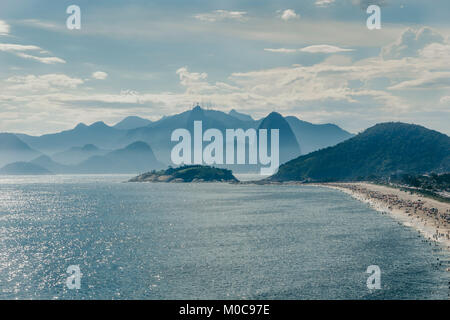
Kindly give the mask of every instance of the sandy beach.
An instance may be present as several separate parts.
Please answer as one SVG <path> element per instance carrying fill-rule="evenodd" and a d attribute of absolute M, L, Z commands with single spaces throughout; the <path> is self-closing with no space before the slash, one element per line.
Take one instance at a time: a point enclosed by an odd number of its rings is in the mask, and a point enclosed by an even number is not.
<path fill-rule="evenodd" d="M 440 243 L 450 251 L 450 203 L 441 202 L 418 194 L 411 193 L 394 188 L 368 183 L 360 182 L 362 183 L 322 183 L 317 185 L 336 189 L 349 194 L 353 197 L 368 204 L 375 209 L 383 213 L 389 213 L 405 225 L 412 227 L 417 230 L 428 239 Z"/>

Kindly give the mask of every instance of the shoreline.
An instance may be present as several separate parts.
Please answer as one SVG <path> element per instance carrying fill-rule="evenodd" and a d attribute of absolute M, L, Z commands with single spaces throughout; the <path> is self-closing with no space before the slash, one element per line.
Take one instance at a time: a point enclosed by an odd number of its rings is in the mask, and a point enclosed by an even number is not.
<path fill-rule="evenodd" d="M 412 194 L 395 188 L 363 182 L 357 182 L 353 183 L 314 183 L 308 185 L 325 187 L 341 191 L 348 194 L 359 201 L 369 204 L 372 208 L 382 213 L 388 213 L 397 220 L 406 226 L 414 228 L 428 240 L 439 243 L 443 246 L 450 252 L 450 204 L 433 199 L 417 194 Z"/>

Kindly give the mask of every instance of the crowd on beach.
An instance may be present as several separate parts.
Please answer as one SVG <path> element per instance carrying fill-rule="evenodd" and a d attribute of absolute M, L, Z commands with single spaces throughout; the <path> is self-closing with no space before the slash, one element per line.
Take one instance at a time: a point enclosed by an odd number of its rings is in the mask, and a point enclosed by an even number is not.
<path fill-rule="evenodd" d="M 395 194 L 388 194 L 368 189 L 361 185 L 349 184 L 339 184 L 334 187 L 345 188 L 352 192 L 363 196 L 367 199 L 383 203 L 387 208 L 388 210 L 399 209 L 403 211 L 411 217 L 419 219 L 426 225 L 430 221 L 436 229 L 436 233 L 433 236 L 434 240 L 438 240 L 443 239 L 450 240 L 450 209 L 446 209 L 445 212 L 441 211 L 437 208 L 426 205 L 421 199 L 417 199 L 416 201 L 401 199 Z M 334 184 L 328 184 L 332 186 Z"/>

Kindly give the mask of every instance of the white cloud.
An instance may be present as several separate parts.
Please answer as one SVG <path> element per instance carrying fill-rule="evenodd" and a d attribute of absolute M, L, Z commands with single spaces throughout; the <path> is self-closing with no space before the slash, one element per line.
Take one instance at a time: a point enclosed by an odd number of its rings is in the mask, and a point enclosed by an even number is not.
<path fill-rule="evenodd" d="M 315 53 L 333 53 L 344 52 L 355 51 L 352 49 L 346 49 L 331 45 L 313 45 L 311 46 L 305 47 L 299 50 L 302 52 Z"/>
<path fill-rule="evenodd" d="M 241 11 L 214 10 L 216 11 L 214 11 L 209 13 L 203 13 L 193 16 L 197 19 L 201 21 L 210 22 L 214 22 L 226 20 L 235 20 L 242 21 L 246 20 L 246 18 L 247 12 Z"/>
<path fill-rule="evenodd" d="M 133 92 L 96 92 L 82 86 L 83 80 L 62 75 L 31 76 L 10 78 L 0 84 L 2 91 L 0 103 L 4 111 L 8 108 L 25 108 L 40 113 L 43 106 L 60 107 L 63 113 L 69 114 L 70 110 L 81 109 L 93 115 L 103 116 L 94 107 L 102 106 L 100 110 L 115 110 L 123 113 L 127 110 L 137 110 L 148 106 L 147 112 L 153 111 L 155 117 L 177 112 L 197 101 L 209 101 L 217 105 L 218 109 L 226 110 L 232 107 L 245 106 L 246 110 L 257 116 L 262 116 L 273 110 L 288 114 L 308 115 L 306 120 L 325 122 L 346 119 L 347 123 L 358 123 L 359 129 L 374 119 L 380 120 L 413 119 L 411 115 L 422 113 L 416 122 L 424 123 L 422 115 L 448 111 L 449 96 L 450 70 L 448 63 L 448 45 L 443 39 L 443 43 L 427 42 L 419 46 L 413 40 L 414 56 L 409 56 L 410 48 L 399 47 L 391 52 L 407 52 L 408 56 L 389 59 L 379 56 L 353 61 L 349 55 L 339 55 L 335 53 L 354 50 L 330 45 L 314 45 L 296 49 L 264 49 L 270 52 L 290 53 L 294 52 L 329 53 L 328 59 L 312 65 L 295 65 L 284 67 L 232 73 L 229 77 L 219 82 L 209 81 L 207 72 L 194 72 L 186 67 L 179 68 L 176 72 L 180 85 L 180 91 L 174 92 L 147 93 Z M 402 42 L 403 34 L 398 41 L 393 40 L 396 47 L 401 42 L 405 46 L 407 42 Z M 439 40 L 442 36 L 436 35 L 432 38 Z"/>
<path fill-rule="evenodd" d="M 0 51 L 7 52 L 11 52 L 30 51 L 43 51 L 40 47 L 32 45 L 9 44 L 5 43 L 0 43 Z"/>
<path fill-rule="evenodd" d="M 105 72 L 99 71 L 92 73 L 92 78 L 94 79 L 101 80 L 105 80 L 108 76 L 109 75 Z"/>
<path fill-rule="evenodd" d="M 295 49 L 279 48 L 274 49 L 272 48 L 265 48 L 264 51 L 272 52 L 277 53 L 295 53 L 299 52 L 299 49 Z"/>
<path fill-rule="evenodd" d="M 22 58 L 34 60 L 45 64 L 51 64 L 62 63 L 66 63 L 66 61 L 60 58 L 56 57 L 44 57 L 34 56 L 20 52 L 16 54 L 16 55 Z"/>
<path fill-rule="evenodd" d="M 12 43 L 0 43 L 0 52 L 6 52 L 11 53 L 21 58 L 26 59 L 37 61 L 41 63 L 47 64 L 66 63 L 66 61 L 60 58 L 51 56 L 39 56 L 35 54 L 48 55 L 51 53 L 35 45 L 28 45 Z M 5 21 L 0 20 L 0 35 L 8 35 L 10 27 Z"/>
<path fill-rule="evenodd" d="M 431 59 L 441 59 L 443 58 L 450 59 L 450 44 L 434 43 L 427 45 L 426 47 L 419 51 L 419 55 L 426 58 Z"/>
<path fill-rule="evenodd" d="M 166 41 L 168 36 L 174 41 L 192 38 L 196 39 L 213 37 L 220 38 L 224 37 L 249 41 L 264 41 L 268 43 L 276 43 L 282 46 L 289 47 L 296 46 L 300 43 L 305 45 L 319 43 L 331 43 L 342 46 L 365 46 L 378 48 L 395 39 L 400 31 L 404 29 L 403 25 L 395 24 L 384 24 L 382 28 L 375 33 L 371 32 L 366 28 L 362 28 L 360 19 L 352 20 L 320 19 L 311 18 L 306 15 L 301 19 L 288 20 L 289 24 L 280 18 L 281 11 L 277 13 L 277 19 L 269 19 L 265 15 L 251 15 L 243 11 L 228 11 L 222 10 L 183 16 L 174 19 L 169 15 L 159 15 L 157 19 L 149 19 L 149 14 L 144 11 L 140 11 L 131 8 L 133 14 L 131 19 L 129 13 L 114 13 L 114 24 L 107 24 L 101 22 L 111 17 L 106 12 L 102 12 L 99 18 L 89 22 L 89 30 L 82 29 L 79 31 L 89 37 L 98 36 L 110 38 L 119 41 L 127 41 L 131 37 L 139 41 Z M 52 28 L 52 32 L 58 32 L 66 34 L 72 33 L 61 22 L 57 28 Z M 33 24 L 33 28 L 41 28 L 50 29 L 40 24 Z M 244 21 L 247 23 L 229 23 Z M 205 23 L 199 23 L 201 19 Z M 101 13 L 97 12 L 96 17 Z"/>
<path fill-rule="evenodd" d="M 66 75 L 62 74 L 47 74 L 38 76 L 34 75 L 20 76 L 14 76 L 4 80 L 8 83 L 13 84 L 7 87 L 7 89 L 12 90 L 27 90 L 32 91 L 49 90 L 54 91 L 58 89 L 64 88 L 68 88 L 75 89 L 79 85 L 84 83 L 82 79 L 72 78 Z"/>
<path fill-rule="evenodd" d="M 399 59 L 405 57 L 413 57 L 418 55 L 420 51 L 430 44 L 435 43 L 444 43 L 444 37 L 440 34 L 434 30 L 429 27 L 423 27 L 417 30 L 409 28 L 402 33 L 400 37 L 397 41 L 382 48 L 381 54 L 384 59 Z"/>
<path fill-rule="evenodd" d="M 229 91 L 225 92 L 215 84 L 208 84 L 206 73 L 189 73 L 185 67 L 178 71 L 182 83 L 189 89 L 195 86 L 196 90 L 186 90 L 185 94 L 171 94 L 171 101 L 189 101 L 200 100 L 214 101 L 227 106 L 245 105 L 248 110 L 261 110 L 270 111 L 274 109 L 281 111 L 295 108 L 300 111 L 303 105 L 308 112 L 332 114 L 364 106 L 359 115 L 363 120 L 370 111 L 374 118 L 384 114 L 386 118 L 392 119 L 392 115 L 431 110 L 434 101 L 439 102 L 439 98 L 430 101 L 424 94 L 422 99 L 413 94 L 403 95 L 399 90 L 426 90 L 432 94 L 433 90 L 446 90 L 450 84 L 450 68 L 445 57 L 436 53 L 445 49 L 442 47 L 425 49 L 418 57 L 406 57 L 394 60 L 377 57 L 369 58 L 352 62 L 350 58 L 343 60 L 338 56 L 310 66 L 294 65 L 290 67 L 277 68 L 232 74 L 228 79 Z M 296 49 L 265 49 L 266 51 L 288 53 L 301 51 L 308 52 L 335 53 L 353 50 L 327 45 L 319 45 Z M 315 104 L 319 109 L 313 111 L 309 108 Z M 341 109 L 336 109 L 336 103 Z M 380 81 L 385 84 L 380 86 Z"/>
<path fill-rule="evenodd" d="M 10 31 L 10 27 L 5 21 L 1 20 L 0 20 L 0 36 L 3 35 L 8 35 Z"/>
<path fill-rule="evenodd" d="M 222 82 L 217 82 L 216 84 L 212 84 L 208 83 L 207 79 L 208 75 L 205 73 L 189 72 L 187 67 L 182 67 L 177 70 L 176 73 L 179 77 L 180 81 L 180 84 L 186 88 L 186 93 L 191 94 L 207 93 L 211 93 L 223 90 L 228 91 L 234 87 Z"/>
<path fill-rule="evenodd" d="M 291 9 L 287 9 L 283 11 L 278 11 L 281 12 L 280 17 L 282 20 L 287 21 L 293 19 L 298 19 L 300 17 L 299 14 L 296 13 L 295 10 Z"/>
<path fill-rule="evenodd" d="M 12 53 L 22 58 L 34 60 L 45 64 L 66 63 L 66 61 L 60 58 L 56 57 L 42 57 L 29 54 L 23 52 L 37 51 L 41 54 L 47 54 L 50 53 L 37 46 L 33 45 L 10 44 L 8 43 L 0 43 L 0 51 Z"/>
<path fill-rule="evenodd" d="M 67 29 L 65 25 L 58 25 L 58 23 L 47 21 L 35 19 L 23 19 L 25 20 L 20 20 L 16 21 L 17 24 L 21 24 L 27 26 L 35 27 L 50 30 L 54 30 L 54 31 L 58 29 L 65 31 L 67 31 Z"/>
<path fill-rule="evenodd" d="M 443 96 L 442 98 L 441 96 L 440 103 L 442 104 L 449 105 L 450 107 L 450 96 Z"/>
<path fill-rule="evenodd" d="M 299 52 L 314 53 L 332 53 L 347 52 L 354 51 L 353 49 L 349 49 L 337 47 L 338 46 L 328 45 L 312 45 L 302 48 L 298 49 L 276 48 L 278 49 L 266 48 L 264 49 L 265 51 L 279 53 L 295 53 Z"/>
<path fill-rule="evenodd" d="M 321 7 L 326 7 L 330 5 L 336 1 L 334 0 L 316 0 L 315 3 L 316 6 Z"/>
<path fill-rule="evenodd" d="M 201 81 L 206 79 L 208 74 L 204 73 L 193 73 L 188 71 L 187 67 L 181 67 L 183 68 L 179 68 L 176 72 L 179 76 L 180 81 L 182 85 L 187 86 L 188 86 L 192 83 L 201 82 Z"/>
<path fill-rule="evenodd" d="M 405 70 L 397 75 L 392 84 L 388 89 L 391 90 L 425 90 L 450 89 L 450 66 L 448 62 L 450 58 L 450 44 L 443 35 L 428 27 L 424 27 L 415 30 L 410 28 L 405 30 L 395 42 L 381 49 L 381 56 L 385 61 L 385 65 L 394 64 L 409 66 L 410 70 Z"/>
<path fill-rule="evenodd" d="M 416 79 L 409 80 L 401 82 L 395 85 L 387 88 L 391 90 L 416 89 L 428 89 L 432 88 L 436 89 L 441 88 L 450 88 L 450 72 L 424 72 Z"/>
<path fill-rule="evenodd" d="M 413 88 L 422 86 L 419 82 L 401 83 L 415 80 L 418 74 L 424 74 L 428 70 L 434 70 L 447 61 L 419 57 L 414 59 L 406 58 L 399 60 L 383 60 L 380 56 L 355 62 L 327 59 L 323 62 L 309 66 L 295 65 L 291 67 L 286 67 L 231 74 L 226 82 L 209 83 L 207 72 L 190 72 L 187 67 L 181 67 L 176 72 L 185 91 L 180 93 L 138 93 L 128 94 L 94 93 L 79 89 L 72 93 L 63 90 L 64 86 L 72 90 L 84 82 L 80 79 L 72 78 L 62 75 L 33 76 L 10 78 L 7 82 L 14 85 L 6 88 L 4 99 L 8 97 L 8 90 L 23 90 L 24 94 L 19 96 L 31 105 L 62 104 L 99 102 L 113 104 L 148 104 L 164 106 L 165 113 L 177 111 L 177 107 L 189 104 L 196 101 L 208 101 L 215 102 L 223 108 L 238 106 L 245 106 L 248 111 L 261 115 L 273 110 L 285 112 L 294 108 L 299 112 L 307 111 L 313 116 L 314 111 L 317 117 L 322 113 L 321 120 L 326 120 L 325 116 L 337 113 L 354 112 L 353 118 L 365 118 L 370 111 L 375 115 L 384 114 L 389 118 L 392 114 L 410 112 L 413 107 L 421 108 L 420 102 L 397 94 L 397 90 L 390 89 Z M 375 80 L 386 78 L 392 83 L 391 88 L 382 89 L 372 85 Z M 29 95 L 29 91 L 34 92 L 46 91 L 41 95 L 37 94 Z M 356 88 L 350 84 L 356 81 L 360 83 Z M 439 77 L 445 78 L 448 74 L 442 73 Z M 356 111 L 360 106 L 364 106 L 364 110 Z M 426 89 L 434 89 L 431 85 Z"/>

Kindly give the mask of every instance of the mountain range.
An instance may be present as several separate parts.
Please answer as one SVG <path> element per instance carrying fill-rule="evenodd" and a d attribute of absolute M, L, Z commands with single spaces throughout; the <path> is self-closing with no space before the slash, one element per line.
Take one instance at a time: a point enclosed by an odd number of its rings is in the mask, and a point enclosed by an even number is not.
<path fill-rule="evenodd" d="M 157 160 L 151 148 L 146 143 L 138 141 L 131 144 L 124 148 L 112 151 L 102 155 L 95 155 L 91 156 L 77 164 L 62 164 L 55 161 L 49 156 L 42 155 L 28 162 L 19 161 L 11 163 L 0 169 L 0 174 L 16 175 L 25 174 L 96 174 L 127 173 L 140 173 L 156 169 L 164 169 L 166 166 Z"/>
<path fill-rule="evenodd" d="M 306 135 L 312 136 L 294 121 L 293 126 L 287 123 L 287 119 L 280 115 L 275 122 L 274 118 L 268 122 L 268 118 L 272 118 L 276 113 L 270 114 L 266 117 L 258 120 L 253 120 L 250 116 L 239 113 L 234 110 L 228 113 L 214 110 L 207 110 L 196 106 L 195 108 L 170 117 L 166 117 L 147 126 L 127 131 L 126 139 L 131 140 L 140 140 L 146 142 L 153 148 L 158 159 L 165 163 L 170 163 L 170 154 L 173 144 L 169 144 L 171 133 L 178 128 L 187 128 L 193 136 L 193 121 L 202 121 L 203 131 L 211 128 L 215 128 L 221 131 L 225 137 L 225 130 L 241 128 L 245 130 L 251 128 L 258 129 L 264 121 L 264 127 L 271 129 L 284 128 L 280 142 L 280 154 L 291 154 L 293 157 L 288 157 L 282 160 L 288 160 L 293 158 L 299 154 L 302 149 L 302 144 L 297 141 L 297 136 L 301 136 L 304 130 Z M 328 146 L 334 145 L 336 141 L 340 142 L 353 136 L 352 134 L 336 126 L 339 132 L 338 137 L 336 137 L 336 132 L 325 130 L 326 132 L 308 142 L 308 150 L 316 150 Z M 318 131 L 323 131 L 322 127 L 311 124 Z M 295 149 L 300 148 L 296 152 L 288 151 L 288 149 Z"/>
<path fill-rule="evenodd" d="M 126 131 L 114 128 L 107 125 L 103 121 L 98 121 L 88 126 L 88 125 L 82 123 L 78 124 L 75 128 L 57 133 L 41 135 L 42 136 L 32 136 L 24 134 L 17 134 L 15 135 L 32 148 L 48 154 L 64 151 L 68 148 L 83 146 L 87 144 L 92 144 L 102 148 L 113 149 L 118 147 L 118 141 L 121 141 Z M 126 145 L 125 140 L 124 143 Z"/>
<path fill-rule="evenodd" d="M 96 146 L 92 144 L 87 144 L 81 147 L 71 147 L 70 149 L 60 152 L 56 153 L 52 155 L 52 159 L 58 162 L 69 165 L 75 165 L 85 160 L 86 160 L 92 156 L 96 156 L 103 155 L 111 151 L 112 150 L 101 149 Z"/>
<path fill-rule="evenodd" d="M 39 136 L 5 133 L 0 134 L 0 167 L 16 162 L 28 162 L 34 166 L 28 165 L 26 172 L 37 166 L 43 169 L 36 172 L 71 173 L 118 173 L 124 172 L 137 173 L 141 170 L 159 169 L 171 165 L 170 152 L 174 145 L 170 138 L 174 129 L 185 128 L 193 134 L 193 121 L 202 121 L 203 129 L 215 128 L 225 133 L 225 129 L 234 129 L 241 128 L 245 130 L 251 128 L 280 129 L 280 157 L 281 163 L 285 162 L 305 153 L 336 144 L 353 136 L 352 134 L 332 124 L 320 125 L 309 123 L 292 116 L 286 117 L 274 112 L 259 120 L 255 120 L 249 115 L 232 110 L 228 113 L 215 110 L 208 110 L 197 106 L 192 109 L 173 115 L 164 117 L 157 121 L 152 121 L 135 116 L 127 117 L 113 126 L 109 126 L 101 121 L 88 125 L 81 123 L 69 130 Z M 6 167 L 2 172 L 19 172 L 23 165 Z M 139 163 L 136 152 L 145 153 L 140 155 L 147 162 Z"/>

